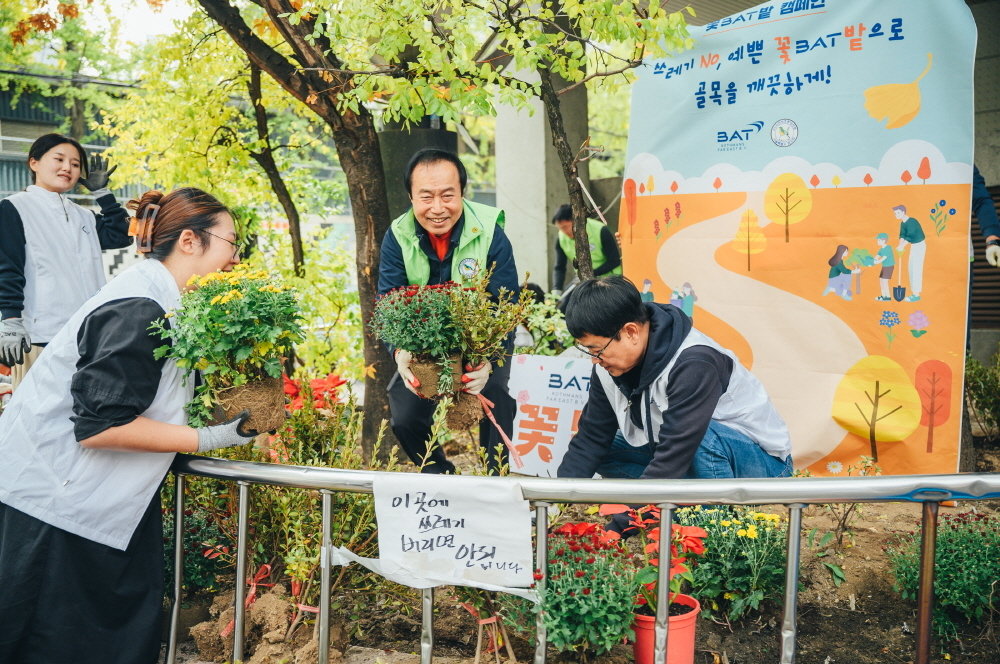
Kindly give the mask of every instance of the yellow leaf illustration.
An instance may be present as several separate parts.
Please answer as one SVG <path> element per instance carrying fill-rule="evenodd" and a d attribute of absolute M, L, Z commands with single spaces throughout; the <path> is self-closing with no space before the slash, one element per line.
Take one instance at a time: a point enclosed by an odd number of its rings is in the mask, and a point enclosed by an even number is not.
<path fill-rule="evenodd" d="M 865 90 L 865 108 L 871 117 L 880 122 L 887 120 L 886 129 L 892 129 L 904 126 L 914 119 L 921 109 L 921 95 L 918 83 L 930 70 L 932 63 L 932 53 L 927 53 L 928 60 L 926 68 L 912 83 L 902 84 L 887 84 L 871 87 Z"/>

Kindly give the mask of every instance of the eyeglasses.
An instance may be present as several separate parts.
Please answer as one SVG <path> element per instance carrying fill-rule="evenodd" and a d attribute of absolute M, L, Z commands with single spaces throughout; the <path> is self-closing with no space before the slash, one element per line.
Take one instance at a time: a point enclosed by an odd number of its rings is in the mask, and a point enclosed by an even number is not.
<path fill-rule="evenodd" d="M 235 261 L 239 256 L 240 248 L 238 243 L 221 236 L 217 235 L 206 230 L 204 232 L 211 236 L 225 241 L 231 244 L 234 248 L 234 253 L 232 257 Z"/>
<path fill-rule="evenodd" d="M 583 353 L 596 360 L 600 361 L 602 357 L 612 342 L 618 340 L 620 336 L 621 330 L 618 330 L 601 349 L 596 352 L 594 352 L 588 348 L 574 343 L 575 348 Z"/>

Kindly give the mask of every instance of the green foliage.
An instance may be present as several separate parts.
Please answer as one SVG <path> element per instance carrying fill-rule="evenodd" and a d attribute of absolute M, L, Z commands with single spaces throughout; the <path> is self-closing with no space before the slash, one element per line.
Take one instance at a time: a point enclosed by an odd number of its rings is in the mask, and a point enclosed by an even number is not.
<path fill-rule="evenodd" d="M 217 588 L 218 576 L 232 570 L 234 565 L 234 543 L 222 531 L 213 516 L 214 512 L 201 504 L 185 505 L 183 547 L 183 588 L 189 592 L 197 592 L 203 590 L 213 591 Z M 174 524 L 173 513 L 175 486 L 173 482 L 167 482 L 161 492 L 162 509 L 164 516 L 163 528 L 164 550 L 164 586 L 166 594 L 172 594 L 174 569 Z M 186 488 L 186 500 L 191 491 Z"/>
<path fill-rule="evenodd" d="M 197 287 L 183 293 L 179 310 L 167 314 L 173 323 L 158 321 L 150 327 L 169 345 L 156 348 L 155 358 L 171 357 L 183 371 L 200 371 L 203 382 L 195 388 L 195 397 L 187 406 L 191 426 L 202 426 L 210 421 L 221 390 L 266 377 L 278 378 L 282 372 L 282 360 L 303 336 L 295 293 L 270 278 L 268 273 L 240 263 L 230 272 L 217 272 L 192 279 Z"/>
<path fill-rule="evenodd" d="M 943 636 L 957 637 L 958 622 L 975 623 L 993 617 L 1000 608 L 1000 521 L 998 516 L 969 511 L 941 516 L 936 543 L 934 589 L 934 622 L 937 633 Z M 891 570 L 895 578 L 895 588 L 905 599 L 916 600 L 919 578 L 921 533 L 917 531 L 902 536 L 887 548 Z"/>
<path fill-rule="evenodd" d="M 602 537 L 603 526 L 595 523 L 571 523 L 556 529 L 548 536 L 548 572 L 541 598 L 548 643 L 561 652 L 576 652 L 580 662 L 589 661 L 593 654 L 600 655 L 607 652 L 628 634 L 634 619 L 634 602 L 638 588 L 634 567 L 619 542 Z M 534 607 L 529 601 L 515 597 L 504 597 L 503 602 L 509 621 L 520 634 L 534 633 Z"/>
<path fill-rule="evenodd" d="M 533 347 L 515 347 L 515 352 L 549 356 L 558 355 L 574 344 L 574 340 L 567 331 L 563 313 L 557 308 L 558 296 L 547 294 L 542 302 L 533 302 L 527 305 L 527 312 L 524 323 L 534 339 Z"/>
<path fill-rule="evenodd" d="M 460 348 L 460 334 L 451 312 L 451 291 L 462 289 L 457 284 L 449 283 L 424 286 L 409 286 L 395 289 L 387 293 L 376 302 L 370 324 L 371 331 L 380 340 L 394 347 L 404 349 L 416 355 L 426 355 L 443 362 L 449 354 L 458 352 Z"/>
<path fill-rule="evenodd" d="M 691 594 L 700 600 L 703 613 L 710 618 L 723 614 L 730 620 L 734 620 L 760 608 L 764 602 L 780 602 L 784 592 L 785 554 L 787 524 L 779 514 L 757 512 L 745 506 L 704 508 L 696 506 L 677 510 L 676 519 L 680 524 L 700 526 L 708 532 L 706 552 L 700 557 L 694 567 Z"/>
<path fill-rule="evenodd" d="M 1000 436 L 1000 352 L 993 356 L 991 365 L 985 365 L 972 356 L 966 357 L 965 380 L 965 392 L 974 418 L 988 437 L 993 438 Z"/>
<path fill-rule="evenodd" d="M 271 565 L 270 582 L 286 580 L 297 603 L 317 606 L 320 592 L 319 564 L 322 535 L 321 492 L 266 484 L 251 487 L 249 511 L 252 516 L 249 544 L 248 575 L 252 575 L 264 565 Z M 320 468 L 338 468 L 350 470 L 398 470 L 394 450 L 384 466 L 368 466 L 358 445 L 363 414 L 352 402 L 330 404 L 328 408 L 317 408 L 307 381 L 302 381 L 303 407 L 293 411 L 285 426 L 262 447 L 241 446 L 215 451 L 214 456 L 236 460 L 290 464 Z M 332 492 L 332 545 L 344 547 L 363 557 L 377 557 L 377 530 L 372 495 L 362 493 Z M 344 566 L 334 576 L 332 587 L 334 609 L 347 615 L 356 615 L 377 596 L 388 602 L 408 591 L 359 566 Z M 190 508 L 195 510 L 204 509 L 231 542 L 236 540 L 237 489 L 235 484 L 206 478 L 188 478 Z M 294 620 L 310 619 L 309 614 L 301 613 Z"/>
<path fill-rule="evenodd" d="M 488 359 L 502 365 L 505 352 L 504 344 L 507 337 L 525 317 L 526 311 L 532 300 L 532 293 L 523 288 L 517 298 L 503 287 L 495 297 L 486 288 L 492 273 L 488 272 L 468 287 L 449 290 L 450 308 L 453 323 L 459 335 L 459 348 L 465 361 L 476 367 Z"/>
<path fill-rule="evenodd" d="M 312 237 L 303 238 L 305 260 L 303 276 L 297 276 L 294 271 L 289 235 L 276 231 L 263 232 L 258 238 L 259 250 L 247 262 L 262 269 L 265 265 L 296 292 L 306 333 L 304 339 L 295 346 L 295 356 L 299 367 L 296 372 L 306 375 L 321 375 L 334 371 L 345 377 L 360 378 L 365 373 L 360 302 L 354 279 L 354 256 L 332 234 L 332 229 L 321 230 Z"/>

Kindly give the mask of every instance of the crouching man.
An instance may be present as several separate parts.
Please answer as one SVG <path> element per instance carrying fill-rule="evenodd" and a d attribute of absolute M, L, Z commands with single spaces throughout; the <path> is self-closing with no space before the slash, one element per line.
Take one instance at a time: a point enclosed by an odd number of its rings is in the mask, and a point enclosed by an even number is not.
<path fill-rule="evenodd" d="M 792 465 L 789 431 L 758 379 L 741 365 L 735 355 L 692 327 L 691 319 L 675 306 L 643 301 L 636 287 L 622 276 L 583 281 L 571 296 L 565 321 L 578 349 L 589 355 L 594 363 L 589 397 L 581 415 L 578 429 L 558 470 L 558 477 L 588 478 L 599 472 L 603 477 L 628 477 L 645 479 L 779 477 L 791 475 Z"/>

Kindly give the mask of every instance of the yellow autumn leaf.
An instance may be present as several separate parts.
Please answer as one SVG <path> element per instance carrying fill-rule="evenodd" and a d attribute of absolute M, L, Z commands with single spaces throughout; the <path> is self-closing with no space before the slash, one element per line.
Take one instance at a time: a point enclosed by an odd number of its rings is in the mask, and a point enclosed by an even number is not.
<path fill-rule="evenodd" d="M 886 129 L 892 129 L 904 126 L 913 120 L 919 112 L 921 107 L 921 95 L 918 83 L 929 71 L 932 65 L 932 54 L 928 52 L 927 57 L 928 61 L 925 69 L 912 83 L 902 84 L 887 84 L 871 87 L 865 90 L 865 108 L 871 117 L 880 122 L 887 120 Z"/>
<path fill-rule="evenodd" d="M 373 364 L 367 365 L 364 369 L 364 373 L 367 378 L 375 379 L 376 374 L 376 370 L 374 362 Z"/>

